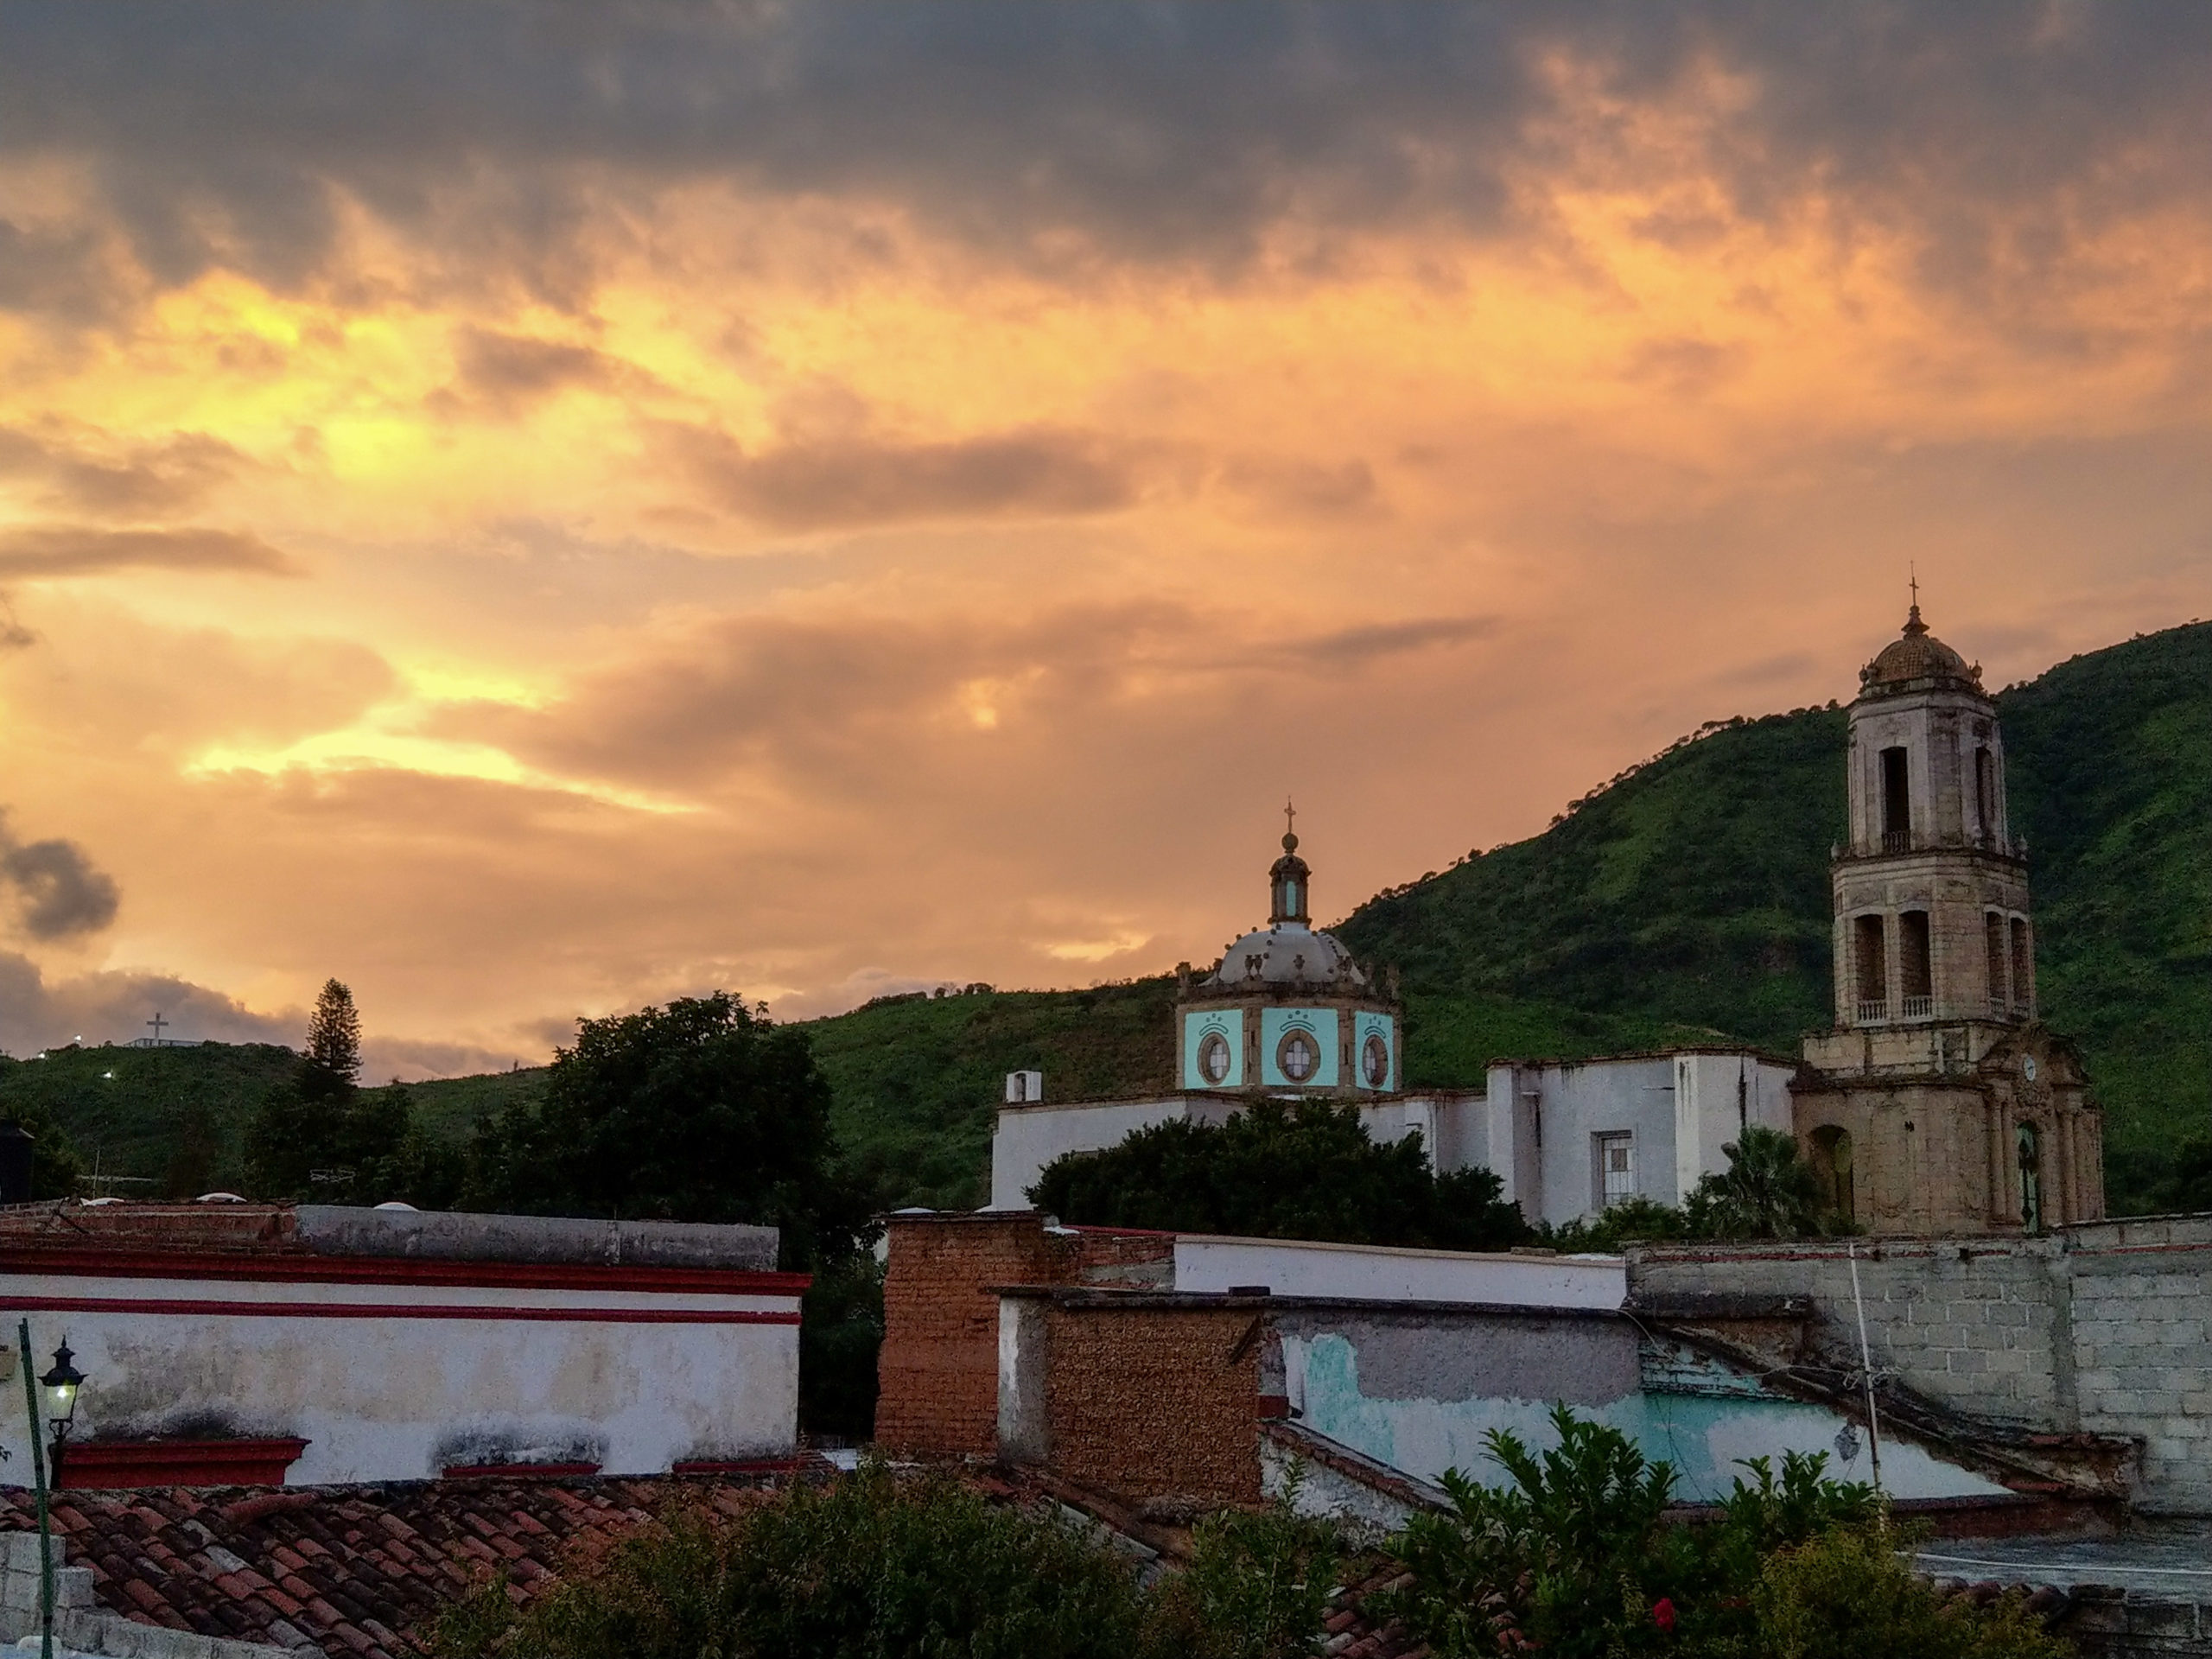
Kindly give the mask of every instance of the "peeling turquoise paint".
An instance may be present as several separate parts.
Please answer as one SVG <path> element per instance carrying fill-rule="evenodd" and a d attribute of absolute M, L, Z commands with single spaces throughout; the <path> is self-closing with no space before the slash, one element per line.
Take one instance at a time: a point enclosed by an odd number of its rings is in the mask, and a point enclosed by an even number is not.
<path fill-rule="evenodd" d="M 1452 1468 L 1488 1484 L 1503 1484 L 1504 1472 L 1485 1449 L 1484 1438 L 1492 1430 L 1510 1431 L 1536 1452 L 1556 1446 L 1549 1401 L 1489 1398 L 1459 1400 L 1369 1398 L 1360 1388 L 1357 1351 L 1343 1336 L 1325 1333 L 1310 1339 L 1286 1336 L 1282 1352 L 1291 1399 L 1304 1426 L 1410 1475 L 1432 1481 Z M 1715 1502 L 1729 1491 L 1745 1459 L 1763 1454 L 1777 1461 L 1786 1451 L 1825 1452 L 1835 1478 L 1870 1479 L 1870 1458 L 1861 1445 L 1849 1459 L 1841 1458 L 1836 1439 L 1847 1419 L 1825 1407 L 1767 1395 L 1638 1392 L 1601 1405 L 1575 1407 L 1578 1414 L 1618 1428 L 1650 1460 L 1669 1462 L 1676 1474 L 1676 1496 L 1686 1502 Z M 1884 1448 L 1884 1484 L 1893 1497 L 1915 1498 L 2000 1494 L 2006 1489 L 1973 1472 L 1937 1460 L 1916 1446 L 1893 1440 Z"/>

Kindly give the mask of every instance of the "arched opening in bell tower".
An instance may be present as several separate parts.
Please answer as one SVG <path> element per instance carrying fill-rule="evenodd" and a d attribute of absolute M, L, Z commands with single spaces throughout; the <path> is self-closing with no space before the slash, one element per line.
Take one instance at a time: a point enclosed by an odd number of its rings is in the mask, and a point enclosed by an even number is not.
<path fill-rule="evenodd" d="M 2021 1220 L 2024 1230 L 2031 1233 L 2042 1231 L 2043 1223 L 2040 1198 L 2040 1138 L 2036 1124 L 2021 1122 L 2016 1132 Z"/>
<path fill-rule="evenodd" d="M 1996 844 L 1997 794 L 1994 758 L 1987 746 L 1979 746 L 1974 751 L 1974 775 L 1978 838 L 1981 845 L 1987 847 Z"/>
<path fill-rule="evenodd" d="M 1880 751 L 1883 798 L 1883 849 L 1886 854 L 1910 850 L 1911 823 L 1908 751 L 1903 747 L 1891 747 Z"/>
<path fill-rule="evenodd" d="M 1886 978 L 1886 939 L 1884 917 L 1878 913 L 1859 915 L 1853 921 L 1853 965 L 1855 971 L 1858 1019 L 1863 1021 L 1885 1019 L 1888 1015 L 1888 994 Z"/>
<path fill-rule="evenodd" d="M 1899 913 L 1901 1017 L 1906 1019 L 1926 1018 L 1933 1013 L 1932 942 L 1929 912 L 1916 910 Z"/>
<path fill-rule="evenodd" d="M 2024 1015 L 2031 1009 L 2031 959 L 2028 922 L 2017 917 L 2011 920 L 2011 988 L 2013 1011 Z"/>
<path fill-rule="evenodd" d="M 1990 912 L 1985 915 L 1985 933 L 1988 1009 L 1993 1014 L 2002 1016 L 2010 1012 L 2010 993 L 2007 975 L 2008 951 L 2005 919 L 2000 912 Z"/>
<path fill-rule="evenodd" d="M 1813 1167 L 1821 1182 L 1825 1202 L 1833 1212 L 1847 1220 L 1855 1219 L 1855 1197 L 1853 1165 L 1853 1140 L 1848 1129 L 1833 1124 L 1815 1128 L 1810 1136 Z"/>

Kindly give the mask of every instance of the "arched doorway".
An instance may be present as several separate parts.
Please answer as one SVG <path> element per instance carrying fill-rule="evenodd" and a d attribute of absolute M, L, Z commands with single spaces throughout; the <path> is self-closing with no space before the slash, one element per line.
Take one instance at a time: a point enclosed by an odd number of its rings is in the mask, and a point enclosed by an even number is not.
<path fill-rule="evenodd" d="M 1814 1129 L 1810 1135 L 1812 1165 L 1820 1179 L 1826 1201 L 1834 1213 L 1847 1220 L 1855 1220 L 1855 1196 L 1853 1162 L 1853 1139 L 1847 1129 L 1837 1125 L 1823 1125 Z"/>
<path fill-rule="evenodd" d="M 2021 1219 L 2027 1232 L 2039 1232 L 2044 1225 L 2040 1198 L 2040 1136 L 2036 1124 L 2023 1122 L 2016 1127 L 2016 1144 Z"/>

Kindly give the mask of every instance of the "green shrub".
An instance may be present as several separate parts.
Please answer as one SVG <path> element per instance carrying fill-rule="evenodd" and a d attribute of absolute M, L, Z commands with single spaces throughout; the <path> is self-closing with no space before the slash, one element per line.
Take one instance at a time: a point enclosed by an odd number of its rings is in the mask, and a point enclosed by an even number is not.
<path fill-rule="evenodd" d="M 1942 1602 L 1898 1554 L 1899 1536 L 1876 1526 L 1834 1527 L 1802 1543 L 1775 1552 L 1768 1560 L 1755 1593 L 1762 1649 L 1775 1659 L 2070 1659 L 2070 1646 L 2046 1631 L 2015 1595 L 1983 1608 L 1963 1601 Z"/>
<path fill-rule="evenodd" d="M 1517 1206 L 1503 1199 L 1499 1177 L 1478 1167 L 1435 1174 L 1418 1134 L 1379 1145 L 1368 1134 L 1354 1108 L 1320 1100 L 1257 1101 L 1221 1124 L 1176 1120 L 1135 1130 L 1112 1148 L 1062 1155 L 1046 1166 L 1027 1194 L 1034 1205 L 1072 1224 L 1465 1250 L 1506 1249 L 1532 1237 Z"/>
<path fill-rule="evenodd" d="M 503 1581 L 487 1585 L 449 1611 L 435 1632 L 432 1650 L 442 1659 L 1281 1659 L 1313 1650 L 1336 1563 L 1326 1529 L 1280 1510 L 1216 1516 L 1199 1522 L 1190 1572 L 1147 1595 L 1133 1561 L 1080 1522 L 990 1503 L 949 1477 L 899 1478 L 873 1464 L 821 1488 L 789 1488 L 737 1519 L 691 1514 L 642 1530 L 518 1615 Z"/>
<path fill-rule="evenodd" d="M 1513 1483 L 1503 1490 L 1482 1485 L 1453 1469 L 1442 1478 L 1453 1507 L 1451 1514 L 1415 1516 L 1392 1547 L 1415 1584 L 1385 1605 L 1445 1659 L 1490 1654 L 1530 1643 L 1566 1659 L 1638 1652 L 1668 1643 L 1667 1614 L 1654 1614 L 1658 1604 L 1685 1605 L 1695 1585 L 1695 1543 L 1684 1530 L 1664 1524 L 1675 1475 L 1665 1463 L 1651 1464 L 1616 1429 L 1582 1420 L 1561 1405 L 1551 1415 L 1560 1443 L 1539 1456 L 1510 1431 L 1492 1431 L 1485 1444 Z"/>
<path fill-rule="evenodd" d="M 1325 1522 L 1298 1516 L 1287 1503 L 1258 1511 L 1221 1511 L 1200 1520 L 1194 1529 L 1192 1558 L 1185 1572 L 1162 1582 L 1149 1607 L 1147 1650 L 1160 1659 L 1292 1659 L 1317 1652 L 1339 1562 L 1334 1529 Z"/>
<path fill-rule="evenodd" d="M 1380 1605 L 1446 1659 L 1540 1648 L 1549 1654 L 1598 1658 L 1662 1652 L 1696 1653 L 1702 1659 L 2058 1659 L 2068 1651 L 2013 1601 L 1986 1610 L 1942 1604 L 1897 1553 L 1903 1539 L 1882 1528 L 1872 1488 L 1823 1479 L 1825 1456 L 1788 1452 L 1778 1471 L 1767 1458 L 1750 1459 L 1712 1523 L 1685 1527 L 1665 1518 L 1673 1476 L 1666 1464 L 1647 1464 L 1624 1434 L 1557 1407 L 1552 1415 L 1560 1445 L 1537 1457 L 1510 1433 L 1492 1433 L 1487 1443 L 1512 1484 L 1501 1491 L 1478 1485 L 1455 1470 L 1444 1478 L 1452 1512 L 1415 1517 L 1390 1547 L 1415 1581 Z"/>

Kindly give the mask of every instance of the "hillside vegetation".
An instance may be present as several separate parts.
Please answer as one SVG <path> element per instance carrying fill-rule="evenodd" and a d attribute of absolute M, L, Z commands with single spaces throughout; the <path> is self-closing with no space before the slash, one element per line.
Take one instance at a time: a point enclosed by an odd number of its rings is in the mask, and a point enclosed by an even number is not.
<path fill-rule="evenodd" d="M 1337 930 L 1356 951 L 1399 963 L 1409 994 L 1444 997 L 1497 994 L 1718 1027 L 1783 1050 L 1830 1019 L 1828 851 L 1844 833 L 1842 712 L 1815 709 L 1726 725 L 1670 751 L 1580 803 L 1541 836 L 1471 857 L 1455 868 L 1369 901 Z M 2114 1207 L 2142 1189 L 2151 1149 L 2212 1132 L 2212 624 L 2170 630 L 2075 658 L 1997 696 L 2005 740 L 2013 828 L 2029 844 L 2043 1017 L 2082 1046 L 2096 1094 L 2107 1108 Z"/>
<path fill-rule="evenodd" d="M 1363 904 L 1337 930 L 1360 955 L 1396 963 L 1405 977 L 1409 1084 L 1473 1087 L 1497 1056 L 1574 1058 L 1730 1036 L 1785 1052 L 1830 1019 L 1828 855 L 1843 830 L 1844 713 L 1822 708 L 1719 725 L 1609 782 L 1534 838 L 1486 852 Z M 2171 1145 L 2212 1134 L 2212 625 L 2190 625 L 2072 659 L 2000 696 L 2015 830 L 2029 842 L 2044 1017 L 2081 1043 L 2107 1116 L 2113 1208 L 2150 1201 Z M 889 999 L 807 1025 L 835 1096 L 833 1126 L 849 1160 L 873 1179 L 886 1203 L 960 1207 L 983 1201 L 992 1118 L 1007 1071 L 1041 1068 L 1049 1099 L 1113 1096 L 1171 1084 L 1173 982 L 1158 978 L 1079 991 L 987 991 Z M 87 1166 L 162 1180 L 186 1109 L 204 1102 L 221 1138 L 215 1185 L 236 1183 L 242 1127 L 292 1058 L 281 1047 L 204 1046 L 189 1049 L 59 1049 L 41 1060 L 0 1061 L 0 1109 L 35 1103 L 73 1139 Z M 541 1068 L 409 1085 L 416 1121 L 453 1136 L 544 1083 Z"/>

